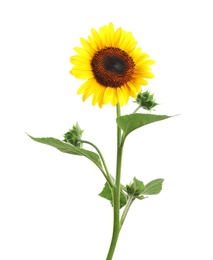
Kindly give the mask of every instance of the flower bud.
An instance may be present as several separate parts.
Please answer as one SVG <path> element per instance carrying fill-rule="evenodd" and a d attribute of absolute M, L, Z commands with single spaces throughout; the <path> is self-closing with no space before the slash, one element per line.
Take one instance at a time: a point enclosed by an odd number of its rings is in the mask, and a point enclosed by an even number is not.
<path fill-rule="evenodd" d="M 80 141 L 82 136 L 83 130 L 81 130 L 77 122 L 76 125 L 73 125 L 73 128 L 68 131 L 68 132 L 64 134 L 64 138 L 65 138 L 63 141 L 71 144 L 75 146 L 80 148 L 82 147 L 82 143 Z"/>
<path fill-rule="evenodd" d="M 147 91 L 142 93 L 142 92 L 138 94 L 135 102 L 141 106 L 143 108 L 147 110 L 151 110 L 153 108 L 157 105 L 159 104 L 157 103 L 156 103 L 154 98 L 154 94 L 150 94 L 150 93 L 151 92 Z"/>
<path fill-rule="evenodd" d="M 137 199 L 137 196 L 141 195 L 143 192 L 145 187 L 143 182 L 139 180 L 134 177 L 132 184 L 131 182 L 130 185 L 126 185 L 127 193 L 130 195 L 134 195 Z"/>

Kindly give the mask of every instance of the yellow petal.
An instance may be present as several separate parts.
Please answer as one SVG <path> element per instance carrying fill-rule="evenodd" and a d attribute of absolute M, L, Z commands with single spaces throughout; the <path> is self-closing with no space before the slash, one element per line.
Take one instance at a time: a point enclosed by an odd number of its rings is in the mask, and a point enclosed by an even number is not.
<path fill-rule="evenodd" d="M 122 85 L 124 86 L 121 86 L 121 91 L 123 92 L 124 100 L 124 104 L 127 104 L 129 99 L 129 93 L 130 95 L 129 90 L 129 89 L 126 85 Z"/>
<path fill-rule="evenodd" d="M 118 46 L 119 48 L 124 50 L 122 45 L 125 40 L 126 35 L 126 31 L 122 30 L 121 29 L 121 33 L 120 38 L 118 44 Z"/>
<path fill-rule="evenodd" d="M 111 47 L 110 42 L 108 31 L 108 27 L 106 26 L 104 26 L 100 28 L 99 33 L 100 36 L 102 40 L 104 46 L 107 47 Z"/>
<path fill-rule="evenodd" d="M 109 37 L 108 35 L 109 39 L 109 43 L 111 47 L 112 46 L 114 45 L 114 27 L 113 23 L 109 23 L 108 28 L 109 33 L 108 31 L 108 33 Z"/>
<path fill-rule="evenodd" d="M 84 79 L 89 79 L 94 77 L 93 72 L 90 70 L 81 70 L 73 68 L 73 69 L 69 72 L 77 78 Z"/>
<path fill-rule="evenodd" d="M 81 56 L 85 58 L 86 59 L 91 59 L 92 58 L 90 54 L 84 49 L 79 47 L 74 47 L 73 49 Z"/>
<path fill-rule="evenodd" d="M 119 102 L 122 107 L 126 102 L 126 98 L 122 89 L 121 88 L 117 88 L 117 93 Z"/>
<path fill-rule="evenodd" d="M 119 46 L 119 42 L 121 37 L 122 32 L 122 28 L 118 28 L 115 33 L 114 38 L 114 42 L 113 47 L 118 47 Z"/>
<path fill-rule="evenodd" d="M 106 87 L 102 86 L 101 89 L 100 93 L 99 94 L 98 104 L 101 109 L 104 103 L 103 102 L 104 94 L 106 90 Z"/>
<path fill-rule="evenodd" d="M 112 105 L 116 105 L 118 102 L 117 92 L 116 88 L 111 87 L 107 87 L 104 94 L 104 98 L 103 100 L 104 104 L 106 104 L 110 102 Z"/>
<path fill-rule="evenodd" d="M 70 58 L 70 62 L 74 64 L 80 64 L 78 63 L 82 64 L 80 63 L 89 64 L 90 62 L 90 61 L 84 57 L 76 55 L 71 57 Z"/>
<path fill-rule="evenodd" d="M 141 49 L 139 48 L 138 48 L 134 50 L 131 54 L 132 57 L 135 62 L 138 63 L 140 61 L 142 61 L 149 57 L 149 55 L 145 53 L 141 53 Z"/>
<path fill-rule="evenodd" d="M 124 38 L 122 43 L 120 43 L 120 48 L 123 50 L 127 52 L 132 51 L 132 50 L 130 47 L 128 50 L 128 46 L 129 46 L 133 44 L 137 45 L 134 43 L 136 42 L 133 37 L 131 32 L 127 32 L 129 33 L 126 33 L 125 38 Z"/>
<path fill-rule="evenodd" d="M 143 75 L 143 77 L 148 78 L 154 78 L 155 77 L 153 73 L 149 72 L 144 72 Z"/>
<path fill-rule="evenodd" d="M 107 88 L 106 87 L 102 87 L 102 93 L 100 99 L 98 100 L 98 104 L 101 109 L 104 103 L 103 101 L 105 92 Z"/>
<path fill-rule="evenodd" d="M 91 56 L 92 58 L 95 52 L 95 50 L 94 50 L 89 42 L 83 38 L 80 38 L 80 41 L 82 45 L 85 49 Z"/>
<path fill-rule="evenodd" d="M 128 82 L 126 85 L 128 86 L 129 90 L 129 95 L 133 97 L 136 97 L 136 93 L 139 92 L 139 91 L 136 85 L 132 84 L 132 82 Z"/>
<path fill-rule="evenodd" d="M 81 85 L 77 92 L 77 94 L 82 94 L 87 91 L 87 89 L 91 86 L 93 86 L 93 83 L 94 79 L 92 78 L 88 80 Z"/>
<path fill-rule="evenodd" d="M 97 51 L 98 50 L 99 50 L 103 48 L 103 45 L 102 40 L 100 36 L 96 30 L 94 29 L 91 30 L 92 38 L 91 36 L 91 41 L 90 41 L 92 45 L 96 44 Z"/>
<path fill-rule="evenodd" d="M 80 63 L 76 63 L 73 67 L 73 69 L 78 70 L 88 70 L 92 71 L 91 65 L 89 64 L 83 63 L 85 64 Z"/>
<path fill-rule="evenodd" d="M 149 66 L 155 64 L 155 61 L 154 60 L 150 60 L 142 59 L 144 60 L 140 60 L 138 63 L 138 65 L 139 67 L 142 63 L 143 65 L 144 66 Z"/>
<path fill-rule="evenodd" d="M 101 86 L 98 82 L 96 82 L 95 89 L 95 91 L 93 95 L 92 101 L 92 105 L 94 105 L 98 102 L 101 97 L 102 99 L 103 89 L 105 87 Z"/>
<path fill-rule="evenodd" d="M 84 101 L 91 95 L 96 91 L 95 85 L 93 84 L 89 84 L 86 90 L 83 94 L 82 99 Z"/>

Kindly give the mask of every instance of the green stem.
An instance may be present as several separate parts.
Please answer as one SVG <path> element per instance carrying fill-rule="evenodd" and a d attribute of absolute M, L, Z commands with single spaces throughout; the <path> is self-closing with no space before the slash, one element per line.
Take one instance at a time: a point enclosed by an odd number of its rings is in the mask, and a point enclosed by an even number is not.
<path fill-rule="evenodd" d="M 115 185 L 114 184 L 113 182 L 107 166 L 104 158 L 101 152 L 98 147 L 91 142 L 84 140 L 78 140 L 82 143 L 85 143 L 90 145 L 95 148 L 95 149 L 98 153 L 102 162 L 103 165 L 106 172 L 106 174 L 104 171 L 100 171 L 104 174 L 104 176 L 106 179 L 111 188 Z"/>
<path fill-rule="evenodd" d="M 141 107 L 140 104 L 135 110 L 133 113 L 133 114 L 137 112 Z"/>
<path fill-rule="evenodd" d="M 110 246 L 106 260 L 112 260 L 112 259 L 116 246 L 120 230 L 120 190 L 121 186 L 120 182 L 121 178 L 121 166 L 122 162 L 123 142 L 121 142 L 122 138 L 121 137 L 121 130 L 119 126 L 117 126 L 117 159 L 116 170 L 115 187 L 113 187 L 113 232 Z M 120 105 L 118 104 L 116 108 L 118 118 L 121 114 L 120 109 Z"/>
<path fill-rule="evenodd" d="M 124 210 L 120 220 L 120 229 L 121 229 L 125 219 L 130 208 L 132 204 L 135 199 L 134 196 L 130 196 L 128 199 L 127 203 Z"/>

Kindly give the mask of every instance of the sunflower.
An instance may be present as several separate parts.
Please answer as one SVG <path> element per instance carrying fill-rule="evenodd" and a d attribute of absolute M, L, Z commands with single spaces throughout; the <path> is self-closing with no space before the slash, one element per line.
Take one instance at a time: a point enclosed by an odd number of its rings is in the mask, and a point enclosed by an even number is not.
<path fill-rule="evenodd" d="M 74 50 L 78 53 L 70 58 L 70 62 L 74 65 L 70 72 L 71 74 L 80 79 L 86 80 L 80 87 L 77 93 L 82 94 L 82 100 L 85 101 L 88 97 L 92 95 L 92 105 L 98 104 L 100 108 L 105 104 L 110 103 L 114 106 L 119 103 L 121 106 L 127 104 L 130 97 L 136 98 L 137 95 L 140 91 L 142 85 L 148 85 L 147 78 L 153 78 L 154 76 L 150 71 L 150 67 L 155 61 L 148 59 L 148 55 L 142 52 L 141 48 L 136 47 L 137 43 L 131 32 L 127 32 L 121 28 L 116 29 L 115 31 L 113 23 L 109 23 L 109 25 L 101 27 L 98 32 L 94 29 L 91 30 L 91 36 L 89 36 L 87 40 L 81 37 L 80 41 L 83 47 L 75 47 Z"/>

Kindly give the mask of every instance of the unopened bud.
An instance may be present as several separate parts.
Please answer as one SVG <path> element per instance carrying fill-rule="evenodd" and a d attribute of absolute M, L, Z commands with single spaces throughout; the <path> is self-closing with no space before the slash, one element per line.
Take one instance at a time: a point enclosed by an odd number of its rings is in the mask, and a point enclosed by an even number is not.
<path fill-rule="evenodd" d="M 65 142 L 69 143 L 75 146 L 80 148 L 81 146 L 82 148 L 82 143 L 80 141 L 82 136 L 83 130 L 81 130 L 77 122 L 76 125 L 73 125 L 73 128 L 68 131 L 68 132 L 64 134 L 64 139 L 65 137 L 64 142 Z"/>
<path fill-rule="evenodd" d="M 142 93 L 142 92 L 138 94 L 135 102 L 141 106 L 143 108 L 147 110 L 151 110 L 152 109 L 157 105 L 159 104 L 157 103 L 156 103 L 154 98 L 154 94 L 150 94 L 150 93 L 151 92 L 147 91 Z"/>

